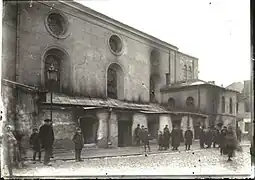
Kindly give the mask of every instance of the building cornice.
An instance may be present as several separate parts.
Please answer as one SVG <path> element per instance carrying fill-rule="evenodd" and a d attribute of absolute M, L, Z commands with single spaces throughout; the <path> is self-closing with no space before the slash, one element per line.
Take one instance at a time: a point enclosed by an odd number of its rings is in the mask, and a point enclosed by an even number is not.
<path fill-rule="evenodd" d="M 107 16 L 89 8 L 79 3 L 72 0 L 66 1 L 58 0 L 58 2 L 64 5 L 74 9 L 83 13 L 89 16 L 94 18 L 95 20 L 104 22 L 105 24 L 109 24 L 123 30 L 127 31 L 127 32 L 132 34 L 152 43 L 159 45 L 166 49 L 171 49 L 177 51 L 178 51 L 178 47 L 177 47 L 159 39 L 141 31 L 111 18 Z M 52 1 L 37 1 L 40 2 L 42 4 L 44 4 L 53 7 L 55 6 L 56 2 Z"/>
<path fill-rule="evenodd" d="M 179 51 L 178 52 L 178 53 L 184 56 L 186 56 L 195 60 L 200 60 L 198 58 L 184 53 Z"/>

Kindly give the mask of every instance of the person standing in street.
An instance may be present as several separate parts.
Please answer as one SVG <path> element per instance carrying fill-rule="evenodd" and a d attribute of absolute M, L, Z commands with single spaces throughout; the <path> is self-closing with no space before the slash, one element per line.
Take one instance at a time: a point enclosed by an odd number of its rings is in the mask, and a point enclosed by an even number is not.
<path fill-rule="evenodd" d="M 73 139 L 72 139 L 75 145 L 75 158 L 76 162 L 81 161 L 82 161 L 81 157 L 81 153 L 84 145 L 84 141 L 83 136 L 81 132 L 81 130 L 78 126 L 78 128 L 76 128 L 76 133 L 74 134 Z"/>
<path fill-rule="evenodd" d="M 232 161 L 232 159 L 230 158 L 232 158 L 237 147 L 237 141 L 234 130 L 233 130 L 232 126 L 229 126 L 227 132 L 226 131 L 225 141 L 226 139 L 225 144 L 226 150 L 228 157 L 228 161 Z"/>
<path fill-rule="evenodd" d="M 39 137 L 38 129 L 37 128 L 33 128 L 33 132 L 30 137 L 30 145 L 32 146 L 33 152 L 33 160 L 35 164 L 36 158 L 37 152 L 38 154 L 38 161 L 41 162 L 41 143 Z"/>
<path fill-rule="evenodd" d="M 145 133 L 144 125 L 142 125 L 141 128 L 139 135 L 140 141 L 142 144 L 143 146 L 144 142 L 144 131 Z"/>
<path fill-rule="evenodd" d="M 242 132 L 239 126 L 238 126 L 236 130 L 237 139 L 239 143 L 241 142 Z"/>
<path fill-rule="evenodd" d="M 169 149 L 169 145 L 170 141 L 169 143 L 170 139 L 170 131 L 167 124 L 166 126 L 165 124 L 164 132 L 163 137 L 164 135 L 164 148 L 165 150 Z"/>
<path fill-rule="evenodd" d="M 199 139 L 200 141 L 200 148 L 203 149 L 204 147 L 205 141 L 205 137 L 206 139 L 205 134 L 204 127 L 200 127 Z"/>
<path fill-rule="evenodd" d="M 213 136 L 212 131 L 208 126 L 208 128 L 206 132 L 206 137 L 205 140 L 206 138 L 205 143 L 207 146 L 207 148 L 211 148 Z"/>
<path fill-rule="evenodd" d="M 175 127 L 174 128 L 171 133 L 172 147 L 173 149 L 171 150 L 178 150 L 179 145 L 180 147 L 181 136 L 181 132 L 179 128 Z"/>
<path fill-rule="evenodd" d="M 185 136 L 184 134 L 185 142 L 185 150 L 190 150 L 190 146 L 192 145 L 193 133 L 190 129 L 190 126 L 189 128 L 188 126 L 187 131 L 185 131 Z"/>
<path fill-rule="evenodd" d="M 145 154 L 146 152 L 147 147 L 149 151 L 150 153 L 151 148 L 150 150 L 150 145 L 149 141 L 150 139 L 150 135 L 147 128 L 145 128 L 144 131 L 143 135 L 143 139 Z"/>
<path fill-rule="evenodd" d="M 44 120 L 45 124 L 43 124 L 40 128 L 39 133 L 39 137 L 43 147 L 45 151 L 44 160 L 44 165 L 49 165 L 49 166 L 52 164 L 49 164 L 51 155 L 52 155 L 52 148 L 54 140 L 54 132 L 50 122 L 52 120 L 48 119 L 46 119 Z"/>
<path fill-rule="evenodd" d="M 224 154 L 225 146 L 225 137 L 227 133 L 227 128 L 228 127 L 224 126 L 220 133 L 220 142 L 219 140 L 220 148 L 220 153 L 221 155 Z"/>
<path fill-rule="evenodd" d="M 164 146 L 164 137 L 162 131 L 159 131 L 158 140 L 158 144 L 159 148 L 158 149 L 159 151 L 163 150 Z"/>
<path fill-rule="evenodd" d="M 135 130 L 134 131 L 135 137 L 135 141 L 137 146 L 140 146 L 141 138 L 140 140 L 140 135 L 141 131 L 140 124 L 137 124 L 137 126 Z"/>

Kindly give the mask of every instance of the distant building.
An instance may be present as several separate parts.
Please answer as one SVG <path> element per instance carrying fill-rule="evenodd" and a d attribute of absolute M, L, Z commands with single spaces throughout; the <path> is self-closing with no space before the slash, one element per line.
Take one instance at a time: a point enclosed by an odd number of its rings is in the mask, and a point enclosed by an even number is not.
<path fill-rule="evenodd" d="M 245 139 L 247 139 L 251 132 L 250 132 L 252 124 L 251 119 L 251 94 L 250 92 L 251 84 L 250 80 L 245 80 L 247 81 L 233 83 L 225 88 L 230 89 L 231 89 L 239 91 L 239 93 L 237 97 L 237 117 L 238 119 L 237 124 L 241 129 Z"/>

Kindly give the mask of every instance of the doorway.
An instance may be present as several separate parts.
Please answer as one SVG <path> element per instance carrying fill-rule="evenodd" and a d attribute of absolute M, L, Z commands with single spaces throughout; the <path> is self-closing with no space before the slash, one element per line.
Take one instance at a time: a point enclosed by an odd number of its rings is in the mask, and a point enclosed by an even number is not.
<path fill-rule="evenodd" d="M 131 146 L 132 144 L 132 121 L 118 121 L 118 146 L 120 147 Z"/>
<path fill-rule="evenodd" d="M 84 139 L 84 143 L 87 144 L 93 144 L 97 142 L 97 134 L 99 123 L 97 119 L 95 117 L 91 116 L 84 116 L 86 117 L 81 117 L 80 120 L 80 126 Z"/>

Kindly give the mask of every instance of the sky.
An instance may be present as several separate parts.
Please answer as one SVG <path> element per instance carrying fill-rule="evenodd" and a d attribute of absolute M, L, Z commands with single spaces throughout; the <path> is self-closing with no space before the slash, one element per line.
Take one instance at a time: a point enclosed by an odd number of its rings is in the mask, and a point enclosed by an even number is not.
<path fill-rule="evenodd" d="M 251 66 L 250 65 L 250 1 L 248 0 L 158 0 L 75 0 L 78 2 L 90 8 L 121 22 L 144 32 L 169 43 L 178 47 L 181 52 L 199 58 L 199 79 L 207 81 L 215 81 L 217 85 L 222 85 L 227 86 L 232 83 L 250 79 Z"/>

